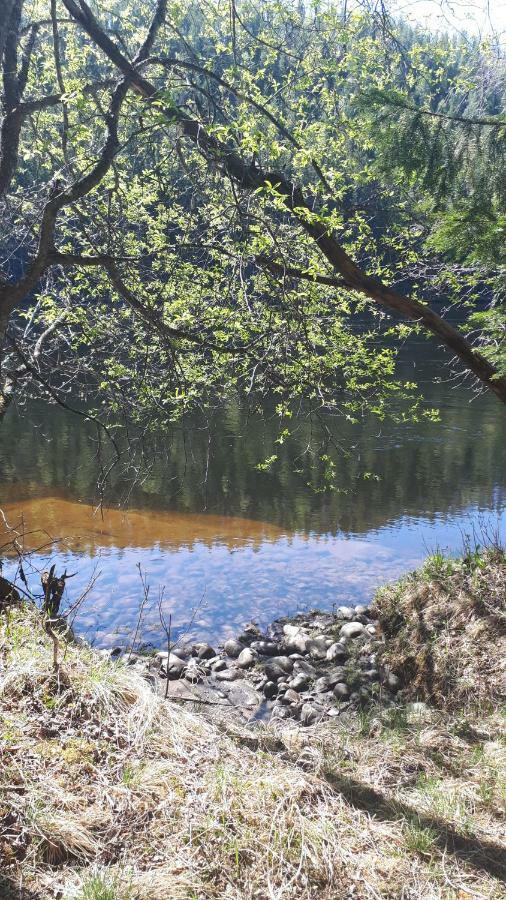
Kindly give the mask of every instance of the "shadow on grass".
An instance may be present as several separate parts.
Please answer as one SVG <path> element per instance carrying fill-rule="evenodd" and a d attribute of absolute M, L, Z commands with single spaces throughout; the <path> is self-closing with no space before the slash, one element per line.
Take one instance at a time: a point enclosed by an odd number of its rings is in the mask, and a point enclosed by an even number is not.
<path fill-rule="evenodd" d="M 1 900 L 42 900 L 39 893 L 35 893 L 23 886 L 22 880 L 14 874 L 10 874 L 0 873 L 0 896 Z"/>
<path fill-rule="evenodd" d="M 342 795 L 356 809 L 368 812 L 373 817 L 386 821 L 398 822 L 401 817 L 410 823 L 423 828 L 431 829 L 435 836 L 435 843 L 440 849 L 451 853 L 474 868 L 481 870 L 498 879 L 506 882 L 506 856 L 504 847 L 491 841 L 482 840 L 472 835 L 463 835 L 443 819 L 419 812 L 410 806 L 394 799 L 388 799 L 380 792 L 351 778 L 336 773 L 326 773 L 325 778 L 328 784 Z"/>

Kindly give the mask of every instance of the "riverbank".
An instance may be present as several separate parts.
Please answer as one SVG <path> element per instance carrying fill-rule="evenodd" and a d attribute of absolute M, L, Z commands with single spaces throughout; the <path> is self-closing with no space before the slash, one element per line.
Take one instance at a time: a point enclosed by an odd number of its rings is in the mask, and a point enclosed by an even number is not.
<path fill-rule="evenodd" d="M 2 719 L 0 781 L 0 851 L 3 897 L 97 900 L 197 898 L 504 897 L 504 853 L 505 733 L 501 691 L 505 670 L 506 560 L 496 551 L 452 562 L 433 556 L 421 571 L 378 593 L 372 609 L 326 617 L 318 613 L 279 623 L 264 637 L 248 629 L 237 647 L 210 656 L 210 648 L 178 656 L 182 678 L 169 678 L 169 701 L 164 700 L 166 671 L 175 676 L 179 663 L 161 656 L 145 670 L 146 661 L 112 660 L 86 646 L 59 646 L 59 672 L 53 671 L 53 643 L 33 608 L 12 607 L 0 617 L 0 699 Z M 261 694 L 270 713 L 268 724 L 244 704 L 232 704 L 224 685 Z M 224 696 L 204 703 L 177 694 L 182 688 L 201 691 L 212 680 Z M 225 680 L 217 675 L 237 670 L 245 674 Z M 241 668 L 240 655 L 254 660 Z"/>

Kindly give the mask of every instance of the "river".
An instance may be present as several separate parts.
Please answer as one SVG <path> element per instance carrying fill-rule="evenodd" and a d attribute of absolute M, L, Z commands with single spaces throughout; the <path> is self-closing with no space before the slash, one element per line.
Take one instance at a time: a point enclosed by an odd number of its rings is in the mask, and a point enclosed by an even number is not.
<path fill-rule="evenodd" d="M 100 470 L 96 431 L 79 418 L 60 409 L 35 404 L 23 410 L 11 409 L 0 431 L 0 505 L 9 524 L 22 532 L 28 556 L 24 570 L 30 583 L 37 586 L 40 572 L 51 564 L 74 575 L 68 582 L 66 603 L 71 604 L 92 584 L 75 622 L 75 628 L 99 646 L 112 646 L 132 639 L 146 583 L 150 588 L 139 637 L 156 645 L 162 641 L 157 602 L 161 595 L 166 618 L 171 612 L 174 634 L 219 641 L 236 632 L 249 619 L 264 625 L 277 616 L 309 608 L 369 601 L 377 587 L 416 567 L 428 553 L 438 549 L 458 554 L 467 542 L 484 543 L 496 534 L 506 539 L 506 414 L 494 396 L 476 396 L 453 382 L 434 384 L 432 375 L 440 369 L 440 353 L 425 346 L 403 364 L 414 369 L 428 406 L 439 406 L 442 421 L 387 425 L 369 417 L 356 425 L 330 418 L 326 421 L 336 442 L 348 452 L 337 456 L 335 491 L 324 492 L 307 446 L 318 438 L 318 427 L 301 414 L 283 445 L 276 442 L 280 428 L 275 414 L 254 415 L 235 401 L 213 413 L 208 427 L 196 421 L 174 430 L 153 467 L 136 478 L 117 467 L 108 480 L 104 509 L 98 502 L 96 485 Z M 279 458 L 267 472 L 255 467 L 274 454 Z M 16 570 L 8 552 L 3 567 L 7 576 Z"/>

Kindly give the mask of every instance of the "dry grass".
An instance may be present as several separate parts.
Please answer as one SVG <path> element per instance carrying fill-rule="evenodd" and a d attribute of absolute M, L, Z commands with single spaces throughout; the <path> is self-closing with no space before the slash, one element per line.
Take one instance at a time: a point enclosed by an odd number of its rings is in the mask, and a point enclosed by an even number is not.
<path fill-rule="evenodd" d="M 225 730 L 157 696 L 138 673 L 105 662 L 89 648 L 67 645 L 58 679 L 52 674 L 52 647 L 34 610 L 14 609 L 0 619 L 0 896 L 33 900 L 169 900 L 322 898 L 497 898 L 505 896 L 498 869 L 504 825 L 501 796 L 504 790 L 504 729 L 496 712 L 471 723 L 462 717 L 409 725 L 401 710 L 375 710 L 339 725 L 310 730 L 267 731 Z"/>
<path fill-rule="evenodd" d="M 399 676 L 405 687 L 404 696 L 428 701 L 447 710 L 486 704 L 495 706 L 506 698 L 506 553 L 499 548 L 482 553 L 470 553 L 462 559 L 450 560 L 437 553 L 428 559 L 423 569 L 398 583 L 379 592 L 376 598 L 375 610 L 387 640 L 382 658 L 383 663 Z"/>

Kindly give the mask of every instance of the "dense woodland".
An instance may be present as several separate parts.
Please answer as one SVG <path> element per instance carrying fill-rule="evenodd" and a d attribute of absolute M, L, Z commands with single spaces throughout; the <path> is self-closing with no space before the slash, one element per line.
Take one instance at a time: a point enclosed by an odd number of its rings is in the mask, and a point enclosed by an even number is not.
<path fill-rule="evenodd" d="M 398 350 L 415 332 L 441 344 L 446 352 L 434 377 L 467 378 L 470 390 L 489 390 L 506 400 L 505 226 L 506 68 L 502 46 L 463 36 L 431 33 L 396 20 L 385 7 L 328 2 L 188 3 L 61 0 L 6 0 L 0 18 L 3 86 L 0 176 L 2 219 L 0 306 L 2 329 L 2 410 L 31 396 L 84 410 L 105 427 L 124 420 L 155 431 L 198 408 L 208 408 L 237 393 L 259 407 L 265 394 L 274 399 L 282 441 L 302 400 L 314 411 L 329 409 L 355 422 L 365 412 L 404 419 L 438 415 L 396 365 Z"/>

